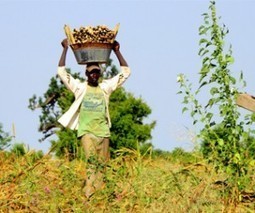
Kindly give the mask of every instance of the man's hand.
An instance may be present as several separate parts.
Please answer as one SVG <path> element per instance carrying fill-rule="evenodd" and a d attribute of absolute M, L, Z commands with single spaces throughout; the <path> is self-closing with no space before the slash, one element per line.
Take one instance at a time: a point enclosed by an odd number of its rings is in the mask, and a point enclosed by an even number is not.
<path fill-rule="evenodd" d="M 113 47 L 112 48 L 114 52 L 121 50 L 120 49 L 120 45 L 118 41 L 117 43 L 116 39 L 113 44 Z"/>
<path fill-rule="evenodd" d="M 113 47 L 112 48 L 118 59 L 120 64 L 120 66 L 128 66 L 127 62 L 125 60 L 120 51 L 120 45 L 118 41 L 117 43 L 116 39 L 113 44 Z"/>
<path fill-rule="evenodd" d="M 59 61 L 58 66 L 65 66 L 66 56 L 68 49 L 68 42 L 67 38 L 65 39 L 61 42 L 61 44 L 63 48 L 61 56 Z"/>
<path fill-rule="evenodd" d="M 64 40 L 63 38 L 63 42 L 62 40 L 61 44 L 63 48 L 68 48 L 68 41 L 66 37 Z"/>

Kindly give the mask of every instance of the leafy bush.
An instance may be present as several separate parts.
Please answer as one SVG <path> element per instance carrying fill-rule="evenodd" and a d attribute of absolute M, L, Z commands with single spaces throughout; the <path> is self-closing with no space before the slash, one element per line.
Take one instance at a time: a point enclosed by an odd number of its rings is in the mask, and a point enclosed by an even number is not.
<path fill-rule="evenodd" d="M 0 122 L 0 151 L 5 149 L 9 147 L 12 140 L 12 138 L 8 133 L 3 130 L 3 126 Z"/>
<path fill-rule="evenodd" d="M 27 152 L 25 145 L 22 143 L 15 143 L 12 147 L 10 151 L 12 153 L 13 153 L 18 156 L 24 156 Z"/>
<path fill-rule="evenodd" d="M 201 149 L 205 157 L 209 158 L 210 162 L 212 162 L 217 170 L 225 170 L 229 176 L 228 179 L 229 183 L 225 195 L 232 195 L 233 200 L 230 199 L 230 202 L 239 202 L 240 194 L 246 187 L 248 177 L 247 170 L 252 159 L 247 158 L 247 153 L 244 147 L 253 147 L 254 141 L 255 130 L 253 130 L 251 125 L 255 121 L 254 117 L 248 114 L 243 117 L 239 111 L 236 102 L 236 98 L 240 90 L 236 82 L 238 82 L 244 86 L 243 74 L 239 72 L 239 82 L 230 70 L 230 66 L 234 61 L 231 47 L 226 50 L 224 38 L 229 32 L 225 25 L 221 26 L 218 24 L 218 20 L 216 13 L 215 1 L 211 1 L 209 6 L 210 14 L 204 13 L 204 24 L 200 26 L 199 33 L 202 37 L 199 42 L 200 48 L 199 52 L 202 62 L 202 67 L 199 73 L 199 85 L 196 91 L 192 93 L 192 86 L 183 74 L 178 75 L 178 80 L 181 89 L 179 93 L 184 95 L 183 103 L 185 106 L 182 111 L 184 112 L 190 110 L 190 115 L 193 120 L 193 124 L 200 124 L 200 130 L 197 136 L 201 143 Z M 205 103 L 198 100 L 199 95 L 206 98 Z M 246 122 L 243 121 L 245 118 Z"/>

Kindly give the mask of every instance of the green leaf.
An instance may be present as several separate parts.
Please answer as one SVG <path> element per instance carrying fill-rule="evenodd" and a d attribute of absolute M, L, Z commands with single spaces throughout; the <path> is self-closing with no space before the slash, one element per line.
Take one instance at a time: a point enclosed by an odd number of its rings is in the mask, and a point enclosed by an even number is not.
<path fill-rule="evenodd" d="M 182 110 L 182 114 L 183 113 L 189 109 L 186 107 L 185 106 Z"/>
<path fill-rule="evenodd" d="M 199 73 L 202 74 L 207 74 L 209 71 L 208 66 L 203 66 Z"/>
<path fill-rule="evenodd" d="M 203 32 L 205 28 L 204 24 L 203 26 L 202 24 L 199 28 L 199 32 Z"/>
<path fill-rule="evenodd" d="M 184 97 L 184 99 L 182 103 L 187 104 L 189 103 L 188 98 L 189 97 Z"/>
<path fill-rule="evenodd" d="M 198 55 L 201 55 L 202 51 L 206 50 L 205 49 L 203 46 L 202 49 L 201 47 L 198 53 Z"/>
<path fill-rule="evenodd" d="M 200 38 L 199 45 L 200 45 L 204 43 L 208 43 L 209 41 L 207 39 L 203 38 L 201 40 Z"/>
<path fill-rule="evenodd" d="M 211 87 L 210 94 L 213 95 L 219 92 L 218 89 L 219 88 L 214 87 L 212 89 Z"/>
<path fill-rule="evenodd" d="M 205 50 L 199 55 L 202 56 L 203 56 L 209 52 L 209 50 Z"/>
<path fill-rule="evenodd" d="M 234 156 L 237 161 L 240 161 L 241 159 L 241 157 L 239 153 L 235 153 L 235 155 Z"/>
<path fill-rule="evenodd" d="M 215 66 L 216 68 L 216 64 L 212 63 L 210 63 L 210 67 L 214 68 Z"/>
<path fill-rule="evenodd" d="M 221 139 L 217 139 L 219 140 L 217 141 L 219 146 L 223 146 L 224 144 L 224 140 L 220 138 Z"/>
<path fill-rule="evenodd" d="M 202 62 L 204 64 L 209 60 L 211 59 L 209 57 L 205 57 Z"/>
<path fill-rule="evenodd" d="M 226 56 L 226 60 L 229 64 L 233 64 L 234 62 L 234 58 L 232 56 L 228 56 L 227 58 Z"/>
<path fill-rule="evenodd" d="M 212 42 L 208 42 L 206 45 L 207 48 L 209 46 L 212 45 Z"/>
<path fill-rule="evenodd" d="M 255 160 L 251 160 L 249 163 L 250 166 L 254 167 L 255 165 Z"/>
<path fill-rule="evenodd" d="M 240 81 L 243 80 L 243 71 L 241 71 L 240 76 Z"/>
<path fill-rule="evenodd" d="M 227 74 L 224 78 L 225 85 L 226 83 L 228 85 L 230 81 L 230 79 L 228 75 Z"/>
<path fill-rule="evenodd" d="M 194 109 L 193 112 L 192 110 L 190 114 L 192 118 L 193 117 L 195 117 L 193 116 L 197 113 L 196 112 Z"/>
<path fill-rule="evenodd" d="M 210 121 L 213 116 L 213 114 L 211 113 L 207 113 L 206 118 Z"/>
<path fill-rule="evenodd" d="M 209 126 L 210 124 L 210 128 L 211 127 L 216 125 L 217 124 L 213 121 L 214 122 L 210 122 Z"/>
<path fill-rule="evenodd" d="M 213 98 L 209 100 L 207 105 L 205 107 L 206 109 L 209 105 L 211 107 L 214 103 L 215 99 Z"/>
<path fill-rule="evenodd" d="M 194 120 L 193 123 L 194 126 L 197 122 L 197 120 Z"/>
<path fill-rule="evenodd" d="M 232 84 L 236 84 L 236 79 L 234 77 L 230 76 L 230 80 Z"/>
<path fill-rule="evenodd" d="M 199 89 L 207 84 L 207 82 L 205 80 L 199 87 Z"/>

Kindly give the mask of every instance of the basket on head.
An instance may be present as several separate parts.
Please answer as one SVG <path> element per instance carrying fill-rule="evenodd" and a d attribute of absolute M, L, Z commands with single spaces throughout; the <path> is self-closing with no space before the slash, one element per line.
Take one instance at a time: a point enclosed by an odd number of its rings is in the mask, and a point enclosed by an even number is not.
<path fill-rule="evenodd" d="M 119 28 L 119 24 L 117 24 L 114 30 L 110 30 L 105 25 L 101 25 L 94 27 L 81 27 L 79 30 L 75 29 L 72 31 L 66 24 L 64 28 L 69 43 L 74 53 L 76 60 L 78 64 L 85 64 L 93 62 L 103 63 L 107 63 L 109 59 L 111 52 L 113 43 L 115 39 Z"/>

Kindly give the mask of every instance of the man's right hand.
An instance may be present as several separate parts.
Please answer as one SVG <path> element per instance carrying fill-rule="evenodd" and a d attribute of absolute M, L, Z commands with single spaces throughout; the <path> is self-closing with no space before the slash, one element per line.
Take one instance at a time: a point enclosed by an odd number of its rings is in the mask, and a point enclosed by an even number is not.
<path fill-rule="evenodd" d="M 68 48 L 68 41 L 66 37 L 64 40 L 63 38 L 63 42 L 62 40 L 61 44 L 63 48 Z"/>
<path fill-rule="evenodd" d="M 68 49 L 68 42 L 67 38 L 65 39 L 61 42 L 61 44 L 63 47 L 62 53 L 59 61 L 58 66 L 65 66 L 66 56 Z"/>

